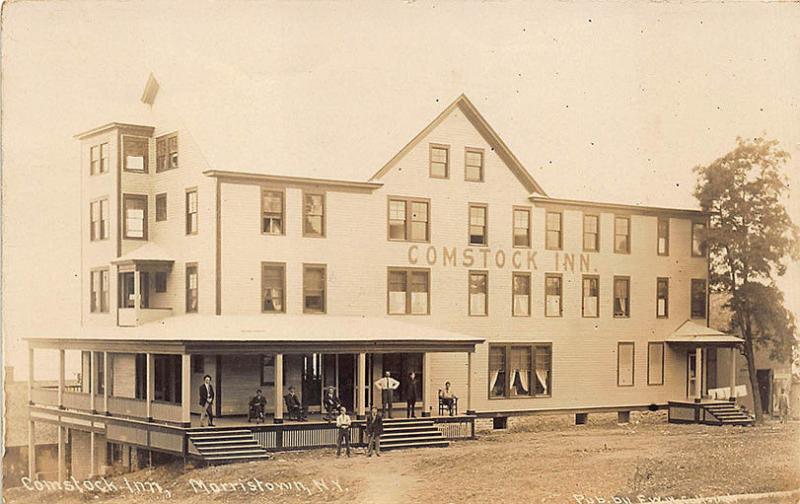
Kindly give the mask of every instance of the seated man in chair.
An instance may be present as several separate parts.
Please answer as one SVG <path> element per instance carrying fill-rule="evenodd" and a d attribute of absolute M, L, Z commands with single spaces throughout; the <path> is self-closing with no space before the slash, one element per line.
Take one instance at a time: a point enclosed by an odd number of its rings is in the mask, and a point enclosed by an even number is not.
<path fill-rule="evenodd" d="M 326 389 L 326 393 L 323 402 L 324 408 L 326 413 L 324 417 L 326 421 L 331 421 L 335 419 L 338 414 L 341 407 L 341 403 L 338 397 L 335 393 L 335 388 L 331 386 Z"/>
<path fill-rule="evenodd" d="M 451 388 L 451 384 L 449 381 L 445 383 L 445 390 L 439 390 L 440 410 L 444 407 L 448 408 L 449 415 L 452 416 L 457 407 L 457 401 L 458 399 L 453 392 Z"/>
<path fill-rule="evenodd" d="M 284 399 L 288 414 L 290 419 L 295 419 L 301 421 L 306 421 L 306 414 L 305 410 L 296 394 L 294 386 L 289 386 L 288 393 L 284 397 Z"/>
<path fill-rule="evenodd" d="M 255 419 L 257 423 L 259 422 L 263 423 L 265 419 L 265 410 L 267 402 L 265 397 L 262 395 L 262 391 L 260 389 L 256 391 L 256 395 L 249 401 L 249 413 L 248 422 Z"/>

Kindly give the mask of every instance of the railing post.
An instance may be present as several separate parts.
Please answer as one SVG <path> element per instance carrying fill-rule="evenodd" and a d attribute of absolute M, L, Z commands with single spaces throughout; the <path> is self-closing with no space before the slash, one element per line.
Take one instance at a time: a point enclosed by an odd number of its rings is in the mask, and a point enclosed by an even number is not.
<path fill-rule="evenodd" d="M 66 452 L 64 435 L 65 428 L 60 425 L 57 426 L 58 458 L 58 480 L 63 482 L 66 478 Z"/>
<path fill-rule="evenodd" d="M 472 391 L 473 357 L 473 352 L 469 350 L 468 354 L 467 373 L 467 394 L 466 415 L 473 415 L 476 413 L 472 409 L 471 403 Z M 473 437 L 474 435 L 474 422 L 473 424 Z"/>
<path fill-rule="evenodd" d="M 134 324 L 137 326 L 139 325 L 141 293 L 141 284 L 140 273 L 138 269 L 138 266 L 134 266 L 134 316 L 135 320 Z"/>
<path fill-rule="evenodd" d="M 148 422 L 153 422 L 152 409 L 152 403 L 154 392 L 154 356 L 150 353 L 146 353 L 146 417 Z"/>
<path fill-rule="evenodd" d="M 109 361 L 110 354 L 106 350 L 103 354 L 103 411 L 105 415 L 109 414 L 108 400 L 110 391 L 109 390 L 109 382 L 110 384 L 109 376 L 111 367 Z"/>
<path fill-rule="evenodd" d="M 59 361 L 58 380 L 57 405 L 59 409 L 64 409 L 63 396 L 65 388 L 65 349 L 59 349 Z"/>
<path fill-rule="evenodd" d="M 735 345 L 730 346 L 730 368 L 729 377 L 730 393 L 729 398 L 731 402 L 735 402 L 736 394 L 736 389 L 735 391 L 737 371 L 736 366 L 736 354 L 737 350 Z"/>
<path fill-rule="evenodd" d="M 366 354 L 362 352 L 358 354 L 357 380 L 356 381 L 358 389 L 357 400 L 357 419 L 365 419 L 365 405 L 366 399 L 365 390 L 366 358 Z"/>
<path fill-rule="evenodd" d="M 181 421 L 185 427 L 191 427 L 191 354 L 183 354 L 181 357 L 181 407 L 182 405 Z"/>
<path fill-rule="evenodd" d="M 702 399 L 703 378 L 702 353 L 702 347 L 698 346 L 697 345 L 695 355 L 695 365 L 696 369 L 695 380 L 695 384 L 696 388 L 695 393 L 695 402 L 699 403 Z"/>
<path fill-rule="evenodd" d="M 29 420 L 28 425 L 28 475 L 32 480 L 36 478 L 36 452 L 35 448 L 36 446 L 35 423 L 33 420 Z"/>
<path fill-rule="evenodd" d="M 283 387 L 283 353 L 275 353 L 275 364 L 274 368 L 275 376 L 274 383 L 275 403 L 274 424 L 281 424 L 283 421 L 283 397 L 282 393 Z M 276 433 L 276 442 L 282 431 L 279 429 Z"/>
<path fill-rule="evenodd" d="M 430 394 L 430 371 L 431 367 L 430 362 L 430 356 L 428 352 L 424 352 L 422 355 L 422 410 L 421 417 L 429 417 L 431 414 L 429 407 L 431 400 L 429 396 Z"/>
<path fill-rule="evenodd" d="M 90 410 L 92 414 L 96 414 L 96 403 L 97 381 L 97 373 L 96 352 L 93 350 L 89 352 L 90 356 L 90 369 L 89 384 L 90 406 Z"/>
<path fill-rule="evenodd" d="M 33 404 L 34 373 L 34 348 L 29 345 L 28 352 L 28 400 L 29 404 Z"/>

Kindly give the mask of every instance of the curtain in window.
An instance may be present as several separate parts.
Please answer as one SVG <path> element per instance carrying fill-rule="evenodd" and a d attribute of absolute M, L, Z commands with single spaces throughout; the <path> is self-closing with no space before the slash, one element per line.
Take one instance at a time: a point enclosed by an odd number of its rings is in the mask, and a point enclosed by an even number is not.
<path fill-rule="evenodd" d="M 546 277 L 546 316 L 561 316 L 561 308 L 560 304 L 561 300 L 561 278 L 555 277 Z"/>
<path fill-rule="evenodd" d="M 615 280 L 614 285 L 614 314 L 617 316 L 628 316 L 628 280 Z"/>
<path fill-rule="evenodd" d="M 531 347 L 512 347 L 510 357 L 511 373 L 510 375 L 511 391 L 513 395 L 529 395 L 530 385 L 529 378 L 529 374 L 531 363 Z"/>
<path fill-rule="evenodd" d="M 525 316 L 529 315 L 530 297 L 530 277 L 523 275 L 513 275 L 513 300 L 514 304 L 513 309 L 513 314 L 517 316 Z"/>
<path fill-rule="evenodd" d="M 389 273 L 389 314 L 405 314 L 406 312 L 407 289 L 406 282 L 406 271 L 393 271 Z"/>
<path fill-rule="evenodd" d="M 486 275 L 482 274 L 471 274 L 469 278 L 470 284 L 469 288 L 470 296 L 470 315 L 486 315 L 486 310 L 487 282 Z"/>
<path fill-rule="evenodd" d="M 535 364 L 536 386 L 535 393 L 541 395 L 549 395 L 550 393 L 549 387 L 550 383 L 551 361 L 551 352 L 550 347 L 542 346 L 537 346 L 535 349 Z"/>
<path fill-rule="evenodd" d="M 505 348 L 499 347 L 490 347 L 489 359 L 490 383 L 490 393 L 492 397 L 500 397 L 505 396 Z"/>
<path fill-rule="evenodd" d="M 583 281 L 583 315 L 586 317 L 598 317 L 598 309 L 597 311 L 598 303 L 598 280 L 595 278 L 585 278 Z"/>
<path fill-rule="evenodd" d="M 428 313 L 428 276 L 427 272 L 411 272 L 411 314 L 424 314 Z"/>

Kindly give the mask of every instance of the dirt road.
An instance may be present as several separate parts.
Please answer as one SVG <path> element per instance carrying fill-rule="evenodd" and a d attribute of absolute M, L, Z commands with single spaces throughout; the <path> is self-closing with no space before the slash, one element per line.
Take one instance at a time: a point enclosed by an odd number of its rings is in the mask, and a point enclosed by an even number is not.
<path fill-rule="evenodd" d="M 772 424 L 751 428 L 668 425 L 659 414 L 635 415 L 632 424 L 618 426 L 612 417 L 595 416 L 586 427 L 570 425 L 569 417 L 535 417 L 515 424 L 510 431 L 486 433 L 477 441 L 458 442 L 446 449 L 424 449 L 385 453 L 381 458 L 367 458 L 360 451 L 351 458 L 336 458 L 333 450 L 277 454 L 272 461 L 203 468 L 184 472 L 177 466 L 137 472 L 109 480 L 117 487 L 106 493 L 48 492 L 10 488 L 4 497 L 11 503 L 58 502 L 174 502 L 178 503 L 241 502 L 301 503 L 306 502 L 391 503 L 502 502 L 506 503 L 557 502 L 587 503 L 599 501 L 654 499 L 760 493 L 800 489 L 800 423 Z M 800 493 L 789 497 L 760 499 L 754 502 L 799 502 Z"/>

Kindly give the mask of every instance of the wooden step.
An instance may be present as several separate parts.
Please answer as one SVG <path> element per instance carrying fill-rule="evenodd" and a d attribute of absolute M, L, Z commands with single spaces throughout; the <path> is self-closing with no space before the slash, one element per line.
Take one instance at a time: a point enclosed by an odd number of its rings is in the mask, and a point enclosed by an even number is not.
<path fill-rule="evenodd" d="M 381 439 L 409 438 L 414 437 L 437 436 L 442 436 L 441 432 L 437 430 L 433 430 L 431 431 L 425 431 L 409 433 L 399 432 L 394 432 L 388 433 L 384 432 L 381 436 Z"/>
<path fill-rule="evenodd" d="M 257 441 L 251 437 L 247 438 L 218 440 L 192 440 L 192 443 L 196 446 L 206 446 L 225 445 L 244 444 L 257 443 Z"/>
<path fill-rule="evenodd" d="M 443 448 L 449 446 L 449 441 L 445 440 L 440 441 L 411 442 L 406 443 L 389 445 L 385 446 L 381 445 L 381 450 L 391 450 L 409 448 L 439 447 Z"/>
<path fill-rule="evenodd" d="M 426 437 L 405 438 L 393 439 L 387 440 L 381 439 L 381 446 L 394 446 L 399 444 L 412 443 L 431 442 L 448 441 L 440 436 L 428 436 Z"/>

